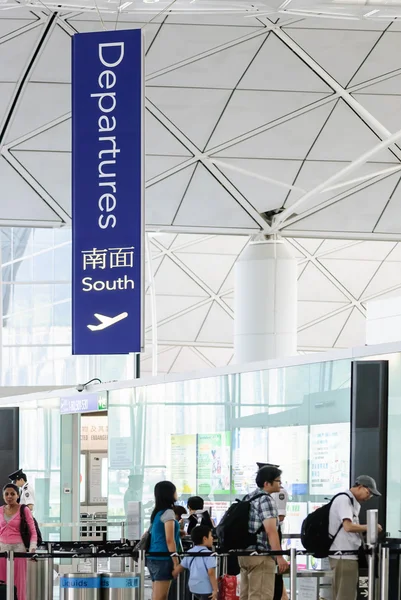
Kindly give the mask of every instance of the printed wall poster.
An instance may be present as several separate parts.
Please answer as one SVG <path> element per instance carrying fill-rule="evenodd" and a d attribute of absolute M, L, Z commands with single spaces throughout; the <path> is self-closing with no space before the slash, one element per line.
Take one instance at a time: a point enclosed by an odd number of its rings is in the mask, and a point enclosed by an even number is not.
<path fill-rule="evenodd" d="M 331 496 L 349 487 L 349 472 L 350 466 L 349 462 L 350 450 L 350 427 L 349 423 L 340 423 L 336 424 L 324 424 L 311 426 L 310 431 L 310 487 L 309 491 L 310 495 L 326 495 Z"/>
<path fill-rule="evenodd" d="M 178 494 L 196 494 L 196 435 L 171 435 L 171 478 L 177 488 Z"/>
<path fill-rule="evenodd" d="M 230 494 L 230 445 L 231 437 L 229 432 L 221 432 L 223 433 L 205 434 L 199 434 L 197 437 L 197 493 L 201 496 L 207 496 L 211 494 Z"/>

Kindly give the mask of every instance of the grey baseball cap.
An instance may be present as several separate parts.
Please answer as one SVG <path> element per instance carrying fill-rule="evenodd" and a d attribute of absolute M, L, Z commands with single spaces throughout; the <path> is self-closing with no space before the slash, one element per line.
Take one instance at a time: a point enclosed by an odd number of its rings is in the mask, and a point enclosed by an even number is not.
<path fill-rule="evenodd" d="M 373 496 L 381 497 L 381 493 L 377 490 L 376 481 L 371 477 L 366 475 L 362 475 L 357 478 L 356 483 L 357 484 L 365 487 L 369 489 Z"/>

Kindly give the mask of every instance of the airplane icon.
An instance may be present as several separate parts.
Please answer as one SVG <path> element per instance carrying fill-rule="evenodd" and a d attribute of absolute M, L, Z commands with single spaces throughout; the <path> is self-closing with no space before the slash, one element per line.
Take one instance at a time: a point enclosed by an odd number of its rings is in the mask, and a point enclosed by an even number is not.
<path fill-rule="evenodd" d="M 86 325 L 92 331 L 101 331 L 128 317 L 128 312 L 124 312 L 114 317 L 107 317 L 107 316 L 95 313 L 94 317 L 100 321 L 100 324 L 96 325 Z"/>

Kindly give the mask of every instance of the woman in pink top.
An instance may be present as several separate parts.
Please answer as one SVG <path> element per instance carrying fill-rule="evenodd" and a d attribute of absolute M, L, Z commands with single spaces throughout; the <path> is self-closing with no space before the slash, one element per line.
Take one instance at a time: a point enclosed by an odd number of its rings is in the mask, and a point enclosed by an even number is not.
<path fill-rule="evenodd" d="M 0 507 L 0 552 L 4 552 L 12 550 L 16 552 L 27 552 L 20 533 L 21 519 L 20 506 L 18 503 L 19 491 L 17 486 L 10 483 L 3 488 L 3 498 L 5 502 L 4 506 Z M 26 600 L 26 590 L 27 560 L 23 558 L 17 558 L 14 562 L 14 582 L 17 588 L 17 592 L 18 600 Z M 30 510 L 25 510 L 25 516 L 30 532 L 30 552 L 35 552 L 37 543 L 37 535 L 32 515 Z M 6 559 L 0 559 L 0 580 L 6 581 Z"/>

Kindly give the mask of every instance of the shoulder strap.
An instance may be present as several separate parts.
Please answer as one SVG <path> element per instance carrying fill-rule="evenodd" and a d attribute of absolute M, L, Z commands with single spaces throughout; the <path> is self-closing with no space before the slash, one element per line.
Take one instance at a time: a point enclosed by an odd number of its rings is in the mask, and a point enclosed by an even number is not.
<path fill-rule="evenodd" d="M 263 496 L 267 495 L 263 493 L 260 493 L 256 495 L 252 498 L 248 499 L 249 502 L 252 502 L 262 497 Z"/>
<path fill-rule="evenodd" d="M 353 499 L 345 492 L 341 492 L 333 497 L 330 502 L 330 508 L 336 498 L 342 495 L 346 495 L 354 507 Z M 331 541 L 333 544 L 339 533 L 343 527 L 343 523 L 341 520 L 341 523 L 336 533 L 333 537 Z"/>

